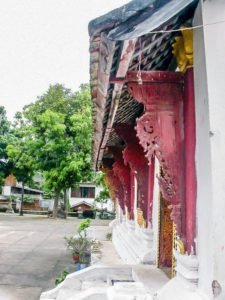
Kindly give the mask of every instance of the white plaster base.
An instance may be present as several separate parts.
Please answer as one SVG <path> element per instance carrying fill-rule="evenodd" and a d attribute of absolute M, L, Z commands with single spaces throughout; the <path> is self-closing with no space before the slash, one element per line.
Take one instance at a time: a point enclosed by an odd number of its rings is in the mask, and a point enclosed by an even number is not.
<path fill-rule="evenodd" d="M 156 293 L 153 297 L 154 300 L 211 300 L 207 296 L 203 294 L 203 292 L 196 288 L 194 290 L 193 287 L 189 285 L 182 280 L 182 278 L 176 276 L 176 277 L 171 280 L 160 290 Z"/>
<path fill-rule="evenodd" d="M 117 252 L 124 261 L 129 264 L 151 264 L 155 263 L 155 256 L 156 258 L 155 252 L 153 249 L 153 233 L 151 229 L 143 229 L 139 227 L 135 226 L 135 221 L 127 221 L 122 223 L 115 222 L 111 225 L 113 229 L 113 242 Z"/>
<path fill-rule="evenodd" d="M 210 300 L 207 296 L 203 294 L 203 292 L 198 289 L 198 281 L 199 277 L 198 272 L 198 258 L 194 255 L 181 255 L 178 251 L 174 250 L 174 254 L 176 261 L 176 277 L 171 280 L 161 289 L 154 295 L 154 300 L 172 300 L 170 299 L 177 300 Z"/>
<path fill-rule="evenodd" d="M 92 239 L 95 239 L 101 241 L 106 241 L 107 239 L 107 234 L 111 234 L 112 233 L 112 229 L 108 226 L 89 226 L 91 227 L 87 228 L 87 236 Z"/>

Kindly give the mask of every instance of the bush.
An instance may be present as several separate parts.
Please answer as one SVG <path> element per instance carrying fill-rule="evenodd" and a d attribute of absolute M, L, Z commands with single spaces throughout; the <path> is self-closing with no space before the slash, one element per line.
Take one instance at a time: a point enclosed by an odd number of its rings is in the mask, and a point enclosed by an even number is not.
<path fill-rule="evenodd" d="M 55 284 L 56 286 L 65 280 L 66 276 L 70 273 L 66 270 L 63 270 L 60 275 L 60 276 L 55 279 Z"/>

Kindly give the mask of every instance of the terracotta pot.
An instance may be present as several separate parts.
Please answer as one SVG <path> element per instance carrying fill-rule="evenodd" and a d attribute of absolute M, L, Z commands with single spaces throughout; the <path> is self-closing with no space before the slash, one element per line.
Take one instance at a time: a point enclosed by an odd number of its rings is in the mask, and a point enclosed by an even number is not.
<path fill-rule="evenodd" d="M 77 254 L 73 254 L 73 257 L 74 263 L 78 263 L 79 261 L 79 255 Z"/>

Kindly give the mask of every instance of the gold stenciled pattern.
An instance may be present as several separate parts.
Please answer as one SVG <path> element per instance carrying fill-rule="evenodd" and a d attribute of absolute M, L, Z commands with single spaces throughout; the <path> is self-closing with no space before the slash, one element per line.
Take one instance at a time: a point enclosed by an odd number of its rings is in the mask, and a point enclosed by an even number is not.
<path fill-rule="evenodd" d="M 173 50 L 172 52 L 176 58 L 178 67 L 181 72 L 185 72 L 186 71 L 188 67 L 192 67 L 193 65 L 193 30 L 191 29 L 185 30 L 181 30 L 186 28 L 182 26 L 180 29 L 182 34 L 183 35 L 175 37 L 175 42 L 173 45 Z"/>

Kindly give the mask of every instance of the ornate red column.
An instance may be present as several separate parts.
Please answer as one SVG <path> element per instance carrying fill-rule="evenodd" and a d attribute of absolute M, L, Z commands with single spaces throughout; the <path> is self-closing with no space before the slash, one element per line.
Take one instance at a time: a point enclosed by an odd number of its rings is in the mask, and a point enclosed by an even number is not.
<path fill-rule="evenodd" d="M 154 182 L 154 163 L 149 167 L 148 162 L 143 149 L 140 145 L 133 126 L 126 124 L 115 124 L 114 126 L 115 130 L 120 137 L 125 141 L 126 145 L 125 149 L 123 151 L 123 157 L 125 165 L 129 165 L 131 172 L 131 178 L 135 176 L 137 180 L 138 189 L 137 202 L 137 208 L 139 208 L 143 214 L 143 217 L 146 225 L 148 225 L 148 222 L 151 221 L 152 211 L 153 190 Z M 134 194 L 131 198 L 131 202 L 132 208 L 134 203 Z M 131 187 L 131 192 L 134 192 L 134 188 Z"/>
<path fill-rule="evenodd" d="M 183 160 L 183 138 L 183 77 L 181 73 L 175 72 L 167 72 L 157 71 L 153 72 L 145 71 L 138 72 L 134 71 L 129 71 L 127 77 L 129 90 L 133 97 L 145 105 L 145 112 L 143 116 L 138 119 L 136 128 L 138 137 L 141 145 L 146 153 L 150 165 L 153 157 L 156 156 L 162 169 L 163 176 L 158 178 L 160 189 L 165 199 L 171 202 L 171 217 L 176 224 L 178 233 L 180 237 L 185 235 L 185 219 L 184 183 Z"/>
<path fill-rule="evenodd" d="M 124 198 L 124 192 L 123 187 L 119 179 L 114 173 L 113 168 L 114 160 L 112 159 L 103 159 L 103 165 L 104 169 L 106 169 L 105 175 L 110 189 L 113 195 L 114 201 L 117 201 L 119 204 L 123 212 L 124 213 L 125 213 Z"/>
<path fill-rule="evenodd" d="M 127 167 L 124 163 L 122 155 L 122 149 L 121 149 L 117 147 L 109 147 L 108 150 L 113 154 L 115 162 L 114 162 L 113 166 L 113 170 L 114 174 L 119 180 L 121 184 L 123 191 L 123 199 L 119 201 L 123 202 L 122 203 L 122 207 L 127 208 L 127 211 L 130 216 L 131 212 L 131 199 L 130 188 L 131 184 L 130 169 L 128 165 Z"/>
<path fill-rule="evenodd" d="M 187 250 L 189 254 L 195 250 L 195 245 L 194 240 L 196 236 L 196 193 L 197 187 L 195 165 L 195 153 L 196 137 L 195 114 L 194 88 L 193 68 L 188 68 L 184 76 L 184 133 L 185 161 L 185 189 L 186 211 L 186 236 Z"/>

